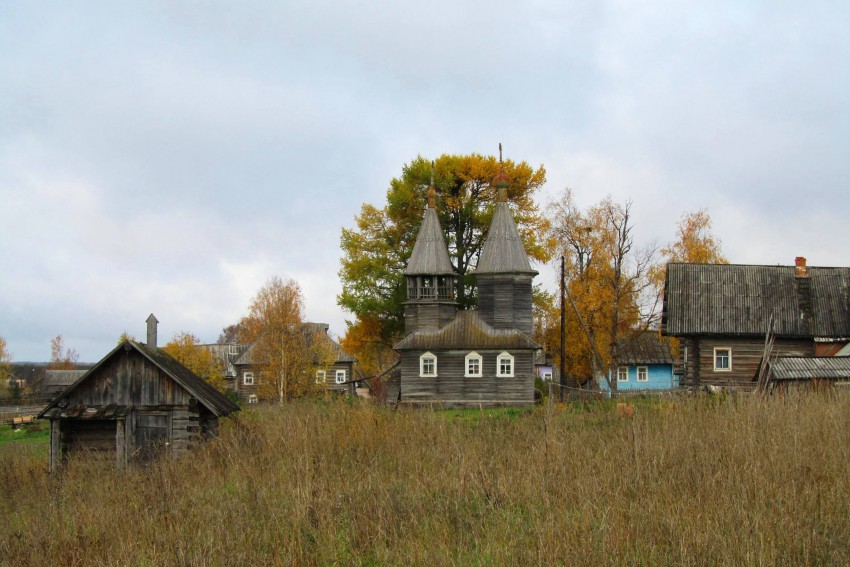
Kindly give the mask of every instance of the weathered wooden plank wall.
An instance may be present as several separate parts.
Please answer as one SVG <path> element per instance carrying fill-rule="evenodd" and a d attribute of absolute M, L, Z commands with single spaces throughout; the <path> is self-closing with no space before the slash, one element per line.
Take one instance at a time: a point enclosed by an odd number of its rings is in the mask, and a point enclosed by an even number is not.
<path fill-rule="evenodd" d="M 401 386 L 402 402 L 417 403 L 440 403 L 446 405 L 531 405 L 534 401 L 534 384 L 533 355 L 532 351 L 510 352 L 514 357 L 514 377 L 496 377 L 496 360 L 501 351 L 475 351 L 482 356 L 482 377 L 465 377 L 465 357 L 470 351 L 451 351 L 438 353 L 437 377 L 420 376 L 419 353 L 415 351 L 406 351 L 401 354 L 402 373 L 403 379 Z"/>

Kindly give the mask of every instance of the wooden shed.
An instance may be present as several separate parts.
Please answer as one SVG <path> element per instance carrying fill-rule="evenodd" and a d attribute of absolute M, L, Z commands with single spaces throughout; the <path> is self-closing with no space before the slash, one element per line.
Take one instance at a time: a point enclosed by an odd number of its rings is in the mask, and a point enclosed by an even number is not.
<path fill-rule="evenodd" d="M 768 377 L 766 382 L 770 391 L 806 390 L 837 386 L 850 387 L 850 357 L 841 356 L 839 357 L 777 357 L 768 361 Z"/>
<path fill-rule="evenodd" d="M 54 470 L 69 456 L 81 453 L 113 459 L 119 467 L 131 462 L 143 461 L 161 452 L 180 453 L 190 450 L 196 443 L 218 433 L 218 420 L 240 408 L 161 349 L 126 339 L 67 389 L 54 398 L 38 416 L 51 421 L 49 458 L 50 469 Z"/>

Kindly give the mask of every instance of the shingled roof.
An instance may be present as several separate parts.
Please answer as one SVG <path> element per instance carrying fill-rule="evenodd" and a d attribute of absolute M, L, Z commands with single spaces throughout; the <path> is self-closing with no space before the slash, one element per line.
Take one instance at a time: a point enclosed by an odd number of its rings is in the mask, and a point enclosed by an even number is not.
<path fill-rule="evenodd" d="M 447 350 L 456 349 L 461 350 L 484 349 L 537 349 L 541 347 L 524 333 L 514 329 L 495 329 L 482 320 L 476 310 L 459 311 L 453 321 L 438 330 L 415 331 L 393 346 L 395 350 L 423 350 L 442 349 Z"/>
<path fill-rule="evenodd" d="M 498 201 L 496 206 L 493 218 L 476 267 L 473 273 L 477 275 L 499 273 L 521 273 L 538 274 L 531 267 L 519 234 L 510 207 L 506 201 Z"/>
<path fill-rule="evenodd" d="M 659 336 L 658 330 L 648 330 L 637 333 L 633 336 L 625 337 L 618 340 L 618 363 L 626 365 L 655 364 L 673 364 L 673 359 L 671 351 L 669 338 Z"/>
<path fill-rule="evenodd" d="M 413 251 L 404 272 L 405 275 L 455 275 L 448 254 L 448 250 L 435 208 L 429 206 L 425 212 L 422 224 L 419 230 Z"/>
<path fill-rule="evenodd" d="M 774 320 L 774 332 L 777 337 L 813 338 L 850 337 L 850 268 L 808 267 L 808 277 L 796 277 L 794 266 L 764 266 L 756 265 L 668 263 L 662 318 L 662 334 L 677 336 L 712 335 L 751 336 L 764 336 L 772 313 Z"/>
<path fill-rule="evenodd" d="M 138 352 L 189 392 L 203 405 L 217 416 L 224 416 L 239 410 L 238 406 L 205 381 L 200 378 L 161 349 L 148 347 L 145 343 L 127 340 L 121 343 L 67 389 L 51 401 L 39 415 L 40 418 L 57 405 L 60 400 L 65 397 L 82 383 L 108 360 L 120 350 L 125 349 L 134 349 Z"/>

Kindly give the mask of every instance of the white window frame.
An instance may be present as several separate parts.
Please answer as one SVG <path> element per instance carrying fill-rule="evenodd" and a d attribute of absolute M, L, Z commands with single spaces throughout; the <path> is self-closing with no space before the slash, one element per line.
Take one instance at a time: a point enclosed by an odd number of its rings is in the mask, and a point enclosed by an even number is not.
<path fill-rule="evenodd" d="M 629 377 L 628 366 L 617 366 L 617 372 L 616 376 L 617 382 L 629 382 Z"/>
<path fill-rule="evenodd" d="M 345 382 L 346 380 L 346 371 L 344 370 L 336 370 L 335 373 L 335 380 L 336 384 L 341 384 Z"/>
<path fill-rule="evenodd" d="M 236 344 L 232 344 L 228 345 L 228 354 L 230 355 L 234 355 L 238 354 L 238 345 Z"/>
<path fill-rule="evenodd" d="M 483 377 L 483 357 L 476 352 L 471 352 L 465 356 L 465 372 L 464 377 Z M 470 362 L 474 362 L 473 361 L 477 362 L 478 368 L 477 372 L 470 372 Z"/>
<path fill-rule="evenodd" d="M 733 359 L 732 354 L 732 347 L 715 347 L 713 350 L 713 366 L 715 372 L 731 372 L 732 370 Z M 727 354 L 726 358 L 728 362 L 726 367 L 718 367 L 718 351 L 725 351 Z"/>
<path fill-rule="evenodd" d="M 426 352 L 420 356 L 420 377 L 437 377 L 437 358 L 434 354 L 430 352 Z M 425 361 L 433 361 L 433 372 L 425 374 Z"/>
<path fill-rule="evenodd" d="M 243 375 L 243 385 L 251 386 L 254 385 L 254 372 L 244 372 Z"/>
<path fill-rule="evenodd" d="M 317 370 L 316 373 L 316 379 L 315 381 L 317 384 L 326 383 L 327 378 L 325 370 Z"/>
<path fill-rule="evenodd" d="M 498 377 L 514 377 L 514 356 L 507 352 L 503 352 L 498 355 L 496 362 L 496 371 Z M 509 362 L 509 372 L 507 373 L 503 372 L 502 365 L 503 360 Z"/>
<path fill-rule="evenodd" d="M 552 381 L 553 377 L 553 372 L 549 371 L 547 371 L 542 373 L 541 378 L 544 381 Z"/>
<path fill-rule="evenodd" d="M 258 403 L 258 396 L 255 394 L 250 394 L 248 397 L 247 403 L 251 404 L 255 404 Z"/>
<path fill-rule="evenodd" d="M 648 366 L 637 366 L 637 382 L 649 382 L 648 375 Z M 643 377 L 640 376 L 643 374 Z"/>

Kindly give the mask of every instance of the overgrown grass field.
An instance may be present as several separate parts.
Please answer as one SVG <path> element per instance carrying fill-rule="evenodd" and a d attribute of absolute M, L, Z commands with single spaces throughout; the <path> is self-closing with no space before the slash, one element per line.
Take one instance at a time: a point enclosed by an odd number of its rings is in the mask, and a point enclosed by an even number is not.
<path fill-rule="evenodd" d="M 650 565 L 846 565 L 850 559 L 850 398 L 833 394 L 763 400 L 755 397 L 639 401 L 633 418 L 620 417 L 611 404 L 487 412 L 398 411 L 352 402 L 303 402 L 242 412 L 237 423 L 224 424 L 221 438 L 191 456 L 167 459 L 148 467 L 119 471 L 77 460 L 56 476 L 46 474 L 46 454 L 29 443 L 6 443 L 0 450 L 0 557 L 3 565 L 358 565 L 520 565 L 529 564 Z"/>

